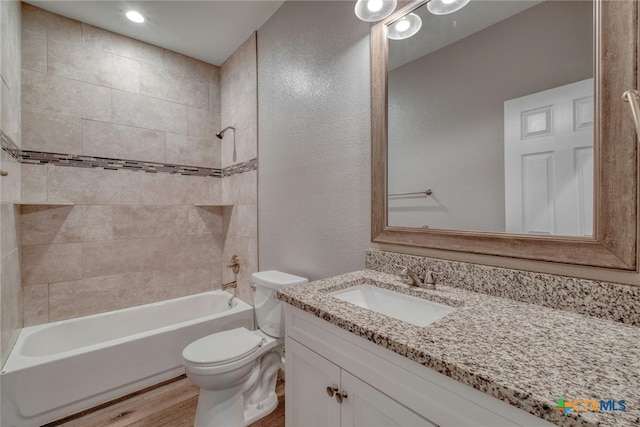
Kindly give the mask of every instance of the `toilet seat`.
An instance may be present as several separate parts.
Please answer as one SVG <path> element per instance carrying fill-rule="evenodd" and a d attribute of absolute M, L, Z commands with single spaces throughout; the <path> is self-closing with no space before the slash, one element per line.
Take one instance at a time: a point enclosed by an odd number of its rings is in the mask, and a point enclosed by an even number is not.
<path fill-rule="evenodd" d="M 198 367 L 213 367 L 228 364 L 246 357 L 255 352 L 261 345 L 263 338 L 256 333 L 245 328 L 241 327 L 216 333 L 199 339 L 188 345 L 183 351 L 183 358 L 189 363 Z"/>

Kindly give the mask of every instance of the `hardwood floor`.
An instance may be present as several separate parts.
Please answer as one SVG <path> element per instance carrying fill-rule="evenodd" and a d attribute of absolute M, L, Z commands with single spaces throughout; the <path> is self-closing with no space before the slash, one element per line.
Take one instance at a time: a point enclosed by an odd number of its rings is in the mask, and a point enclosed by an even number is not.
<path fill-rule="evenodd" d="M 193 427 L 199 389 L 191 383 L 189 379 L 183 376 L 146 389 L 100 406 L 49 424 L 43 427 Z M 279 397 L 279 404 L 276 410 L 267 416 L 251 424 L 250 427 L 284 427 L 285 414 L 284 409 L 284 380 L 282 372 L 279 376 L 276 391 Z"/>

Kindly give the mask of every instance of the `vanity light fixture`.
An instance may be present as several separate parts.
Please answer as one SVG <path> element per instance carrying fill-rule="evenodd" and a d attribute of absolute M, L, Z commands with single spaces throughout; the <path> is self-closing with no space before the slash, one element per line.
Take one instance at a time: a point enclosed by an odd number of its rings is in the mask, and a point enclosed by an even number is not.
<path fill-rule="evenodd" d="M 438 15 L 442 15 L 449 14 L 455 12 L 459 10 L 468 4 L 470 0 L 432 0 L 427 3 L 427 9 L 433 14 Z"/>
<path fill-rule="evenodd" d="M 422 25 L 422 20 L 417 14 L 413 13 L 409 13 L 388 27 L 388 38 L 395 40 L 400 40 L 408 38 L 416 34 L 420 29 Z"/>
<path fill-rule="evenodd" d="M 383 19 L 392 14 L 397 5 L 397 0 L 358 0 L 355 6 L 355 14 L 360 19 L 367 22 L 375 22 Z"/>
<path fill-rule="evenodd" d="M 126 17 L 130 20 L 136 23 L 142 23 L 145 21 L 145 17 L 140 13 L 134 10 L 130 10 L 126 12 Z"/>

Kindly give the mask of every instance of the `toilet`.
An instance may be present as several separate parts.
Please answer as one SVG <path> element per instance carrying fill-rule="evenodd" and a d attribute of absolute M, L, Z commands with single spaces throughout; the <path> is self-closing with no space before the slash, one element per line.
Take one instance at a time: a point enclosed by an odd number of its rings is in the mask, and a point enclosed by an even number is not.
<path fill-rule="evenodd" d="M 253 273 L 252 278 L 254 297 L 254 309 L 258 330 L 251 331 L 243 327 L 224 331 L 207 336 L 197 340 L 185 347 L 182 354 L 186 373 L 190 380 L 200 388 L 194 427 L 209 427 L 213 426 L 238 427 L 245 426 L 267 415 L 277 407 L 278 401 L 275 391 L 276 377 L 283 363 L 284 333 L 284 326 L 281 302 L 277 298 L 276 293 L 280 289 L 307 283 L 307 279 L 278 271 L 273 270 Z"/>

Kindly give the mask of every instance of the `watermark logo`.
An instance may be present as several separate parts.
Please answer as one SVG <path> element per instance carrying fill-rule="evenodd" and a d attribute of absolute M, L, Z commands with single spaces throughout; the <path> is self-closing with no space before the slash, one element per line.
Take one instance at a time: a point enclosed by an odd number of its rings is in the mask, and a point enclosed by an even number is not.
<path fill-rule="evenodd" d="M 625 400 L 601 399 L 602 400 L 586 399 L 579 399 L 571 401 L 567 401 L 563 398 L 559 396 L 556 406 L 553 408 L 562 411 L 565 416 L 571 411 L 580 412 L 594 412 L 617 411 L 626 411 L 626 405 Z"/>

